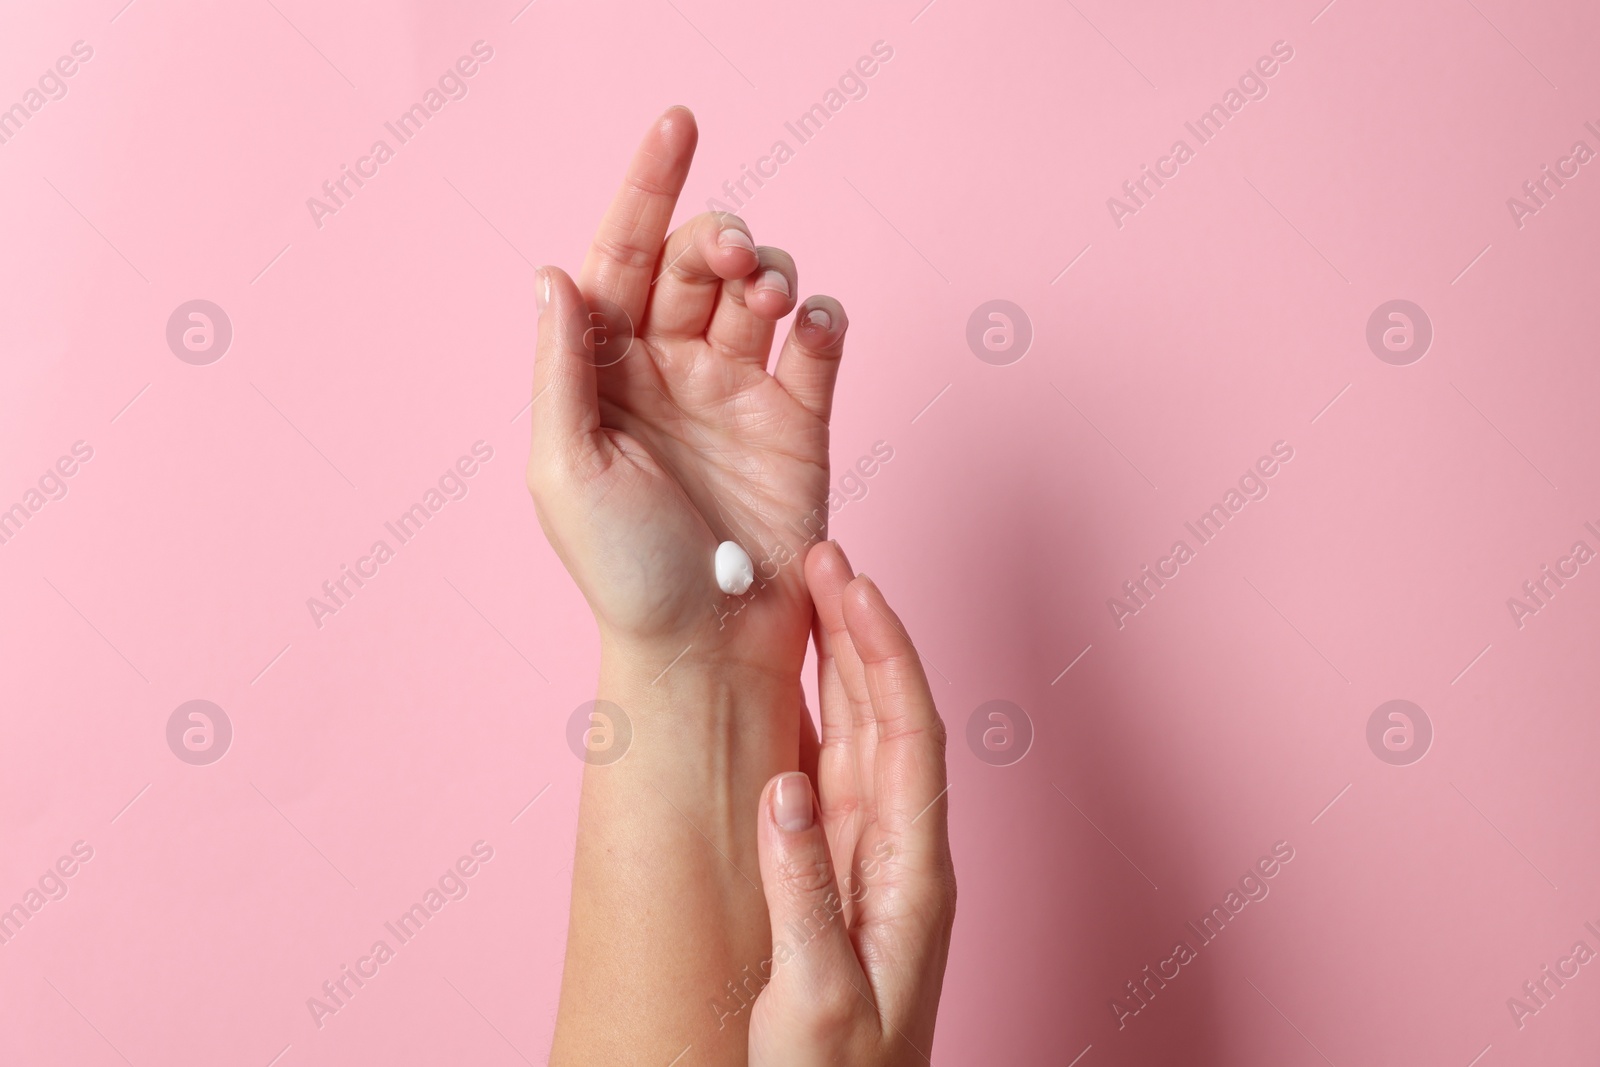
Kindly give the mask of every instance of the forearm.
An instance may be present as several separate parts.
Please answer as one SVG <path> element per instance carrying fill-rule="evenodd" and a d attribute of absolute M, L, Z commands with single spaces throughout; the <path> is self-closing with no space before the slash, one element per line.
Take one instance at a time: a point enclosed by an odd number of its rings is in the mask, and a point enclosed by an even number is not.
<path fill-rule="evenodd" d="M 802 698 L 797 672 L 776 674 L 747 667 L 697 662 L 692 653 L 667 670 L 614 647 L 604 651 L 597 698 L 617 705 L 628 718 L 632 735 L 624 758 L 584 769 L 568 941 L 552 1064 L 669 1063 L 691 1044 L 695 1064 L 745 1063 L 748 1013 L 726 989 L 769 955 L 770 929 L 760 883 L 755 827 L 761 790 L 771 775 L 796 767 Z"/>

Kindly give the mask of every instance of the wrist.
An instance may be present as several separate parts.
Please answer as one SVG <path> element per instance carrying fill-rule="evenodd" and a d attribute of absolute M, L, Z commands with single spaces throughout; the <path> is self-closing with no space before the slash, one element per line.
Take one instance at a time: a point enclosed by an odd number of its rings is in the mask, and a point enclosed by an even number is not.
<path fill-rule="evenodd" d="M 798 669 L 784 673 L 723 658 L 696 658 L 692 652 L 673 662 L 640 657 L 630 650 L 604 642 L 596 698 L 613 706 L 606 711 L 626 726 L 614 725 L 619 740 L 626 729 L 626 751 L 606 762 L 594 761 L 585 770 L 584 794 L 591 802 L 662 808 L 665 801 L 728 854 L 753 853 L 753 824 L 761 791 L 773 775 L 798 767 L 799 718 L 805 711 Z"/>
<path fill-rule="evenodd" d="M 653 765 L 687 764 L 689 769 L 702 762 L 729 771 L 728 757 L 760 761 L 764 753 L 789 753 L 789 763 L 797 753 L 799 717 L 805 704 L 798 671 L 719 657 L 697 657 L 692 648 L 672 659 L 637 652 L 634 648 L 603 641 L 597 698 L 617 706 L 627 718 L 633 734 L 626 758 Z"/>
<path fill-rule="evenodd" d="M 735 596 L 710 591 L 697 609 L 683 608 L 646 630 L 619 624 L 607 612 L 595 611 L 605 671 L 630 684 L 648 686 L 654 691 L 671 678 L 680 685 L 713 682 L 718 675 L 735 677 L 769 690 L 772 683 L 786 684 L 797 680 L 807 654 L 813 618 L 812 607 L 796 568 L 767 580 L 760 578 L 745 595 Z"/>
<path fill-rule="evenodd" d="M 638 644 L 603 638 L 600 674 L 595 693 L 618 741 L 626 718 L 626 749 L 590 759 L 584 773 L 573 881 L 572 930 L 583 932 L 570 934 L 563 998 L 690 1005 L 684 1017 L 671 1020 L 703 1063 L 745 1063 L 745 1016 L 725 1027 L 706 1009 L 748 962 L 770 957 L 770 927 L 762 891 L 756 827 L 763 787 L 774 774 L 797 767 L 799 716 L 805 712 L 798 665 L 787 671 L 689 652 L 677 659 L 641 652 Z M 664 966 L 619 976 L 604 960 L 639 955 L 643 944 Z M 617 1020 L 608 1016 L 592 1021 L 610 1030 Z"/>

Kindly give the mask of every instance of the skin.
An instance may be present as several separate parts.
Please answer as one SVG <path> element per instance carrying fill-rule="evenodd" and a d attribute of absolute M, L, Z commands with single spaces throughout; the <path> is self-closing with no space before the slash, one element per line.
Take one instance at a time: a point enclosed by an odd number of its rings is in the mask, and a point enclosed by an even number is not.
<path fill-rule="evenodd" d="M 814 614 L 804 561 L 827 520 L 828 420 L 847 321 L 837 300 L 815 295 L 797 306 L 795 263 L 781 250 L 754 245 L 744 221 L 723 213 L 699 215 L 667 235 L 698 134 L 688 109 L 671 108 L 656 120 L 640 144 L 575 282 L 556 267 L 540 267 L 534 286 L 539 318 L 528 483 L 543 531 L 583 593 L 599 627 L 602 655 L 596 698 L 619 707 L 632 735 L 623 759 L 587 765 L 582 786 L 569 935 L 551 1064 L 747 1063 L 751 1012 L 717 1008 L 729 982 L 773 953 L 763 859 L 764 788 L 778 775 L 817 762 L 817 744 L 798 681 Z M 716 589 L 712 560 L 721 540 L 738 541 L 756 563 L 757 585 L 738 599 Z M 777 320 L 797 312 L 774 366 L 768 371 Z M 842 826 L 843 840 L 868 841 L 868 828 Z"/>
<path fill-rule="evenodd" d="M 759 849 L 775 949 L 771 979 L 754 1006 L 748 1063 L 762 1067 L 801 1067 L 813 1064 L 908 1065 L 931 1063 L 933 1031 L 955 912 L 956 888 L 947 830 L 946 732 L 912 641 L 877 587 L 866 575 L 854 577 L 839 545 L 829 541 L 812 549 L 804 566 L 815 605 L 822 731 L 813 792 L 806 773 L 776 776 L 764 792 Z M 778 792 L 792 790 L 821 817 L 801 828 L 776 800 Z"/>

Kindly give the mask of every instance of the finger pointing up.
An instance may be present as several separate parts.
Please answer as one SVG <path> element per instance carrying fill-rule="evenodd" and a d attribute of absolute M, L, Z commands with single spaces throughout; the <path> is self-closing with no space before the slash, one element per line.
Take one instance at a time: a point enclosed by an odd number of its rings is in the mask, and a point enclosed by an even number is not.
<path fill-rule="evenodd" d="M 592 310 L 608 315 L 619 309 L 636 325 L 642 318 L 676 203 L 688 174 L 699 135 L 694 117 L 686 107 L 674 106 L 658 117 L 639 143 L 620 188 L 600 224 L 577 281 Z"/>

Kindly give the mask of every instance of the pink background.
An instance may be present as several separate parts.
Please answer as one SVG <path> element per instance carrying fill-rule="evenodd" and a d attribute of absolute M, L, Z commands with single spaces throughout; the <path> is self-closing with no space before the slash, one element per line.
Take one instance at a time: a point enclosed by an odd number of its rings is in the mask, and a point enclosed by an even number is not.
<path fill-rule="evenodd" d="M 639 134 L 667 103 L 690 104 L 703 132 L 681 219 L 784 138 L 796 154 L 743 210 L 759 240 L 795 254 L 803 291 L 837 294 L 854 322 L 832 442 L 836 473 L 884 440 L 895 452 L 832 529 L 909 620 L 952 732 L 950 805 L 961 897 L 935 1064 L 1568 1065 L 1600 1042 L 1600 967 L 1586 966 L 1519 1028 L 1506 1002 L 1600 925 L 1596 693 L 1600 568 L 1587 566 L 1519 629 L 1506 601 L 1600 522 L 1595 344 L 1600 165 L 1590 163 L 1519 229 L 1505 202 L 1600 124 L 1593 4 L 1491 0 L 1182 3 L 825 3 L 761 9 L 727 0 L 421 4 L 73 0 L 0 12 L 0 107 L 16 102 L 80 39 L 94 55 L 0 150 L 0 508 L 19 502 L 78 440 L 94 454 L 0 551 L 0 908 L 19 902 L 78 840 L 94 853 L 0 950 L 0 1064 L 543 1063 L 557 991 L 580 764 L 563 741 L 567 715 L 590 694 L 597 653 L 584 605 L 540 535 L 524 486 L 534 263 L 576 264 Z M 480 839 L 494 860 L 320 1030 L 305 1003 Z M 1279 440 L 1295 449 L 1269 486 L 1120 630 L 1106 603 Z M 305 205 L 478 39 L 494 50 L 467 87 L 319 230 Z M 313 624 L 306 603 L 480 439 L 495 458 L 335 616 Z M 1294 50 L 1255 99 L 1119 229 L 1105 204 L 1280 40 Z M 1120 1030 L 1111 1003 L 1280 840 L 1295 851 L 1269 888 Z M 1037 734 L 1021 762 L 992 767 L 964 743 L 969 715 L 995 698 L 1020 704 Z M 1425 308 L 1435 340 L 1409 367 L 1380 362 L 1364 340 L 1368 315 L 1393 298 Z M 1391 698 L 1419 704 L 1436 732 L 1426 759 L 1390 766 L 1367 746 L 1367 718 Z M 235 734 L 220 762 L 192 767 L 167 748 L 167 718 L 193 698 L 222 706 Z M 991 298 L 1021 305 L 1036 335 L 1020 362 L 981 362 L 964 340 L 969 315 Z M 166 346 L 167 317 L 193 298 L 221 305 L 235 334 L 222 360 L 190 366 Z M 807 145 L 784 130 L 880 39 L 894 55 Z"/>

